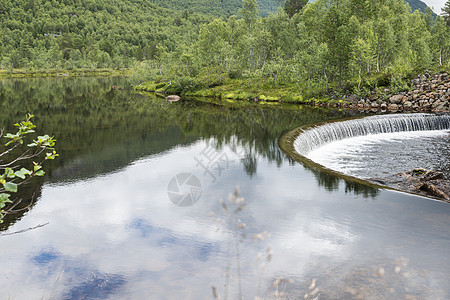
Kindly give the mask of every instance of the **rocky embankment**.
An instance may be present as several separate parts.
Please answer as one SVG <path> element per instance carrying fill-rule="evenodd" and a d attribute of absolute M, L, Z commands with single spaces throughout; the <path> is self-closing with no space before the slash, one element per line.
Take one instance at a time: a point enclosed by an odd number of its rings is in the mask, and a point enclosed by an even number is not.
<path fill-rule="evenodd" d="M 442 200 L 450 203 L 450 180 L 444 178 L 443 173 L 424 169 L 414 169 L 412 170 L 381 178 L 372 178 L 370 181 L 404 191 L 428 196 Z"/>
<path fill-rule="evenodd" d="M 433 75 L 426 74 L 419 76 L 415 79 L 411 80 L 412 89 L 408 91 L 397 94 L 391 94 L 390 89 L 385 89 L 380 93 L 373 92 L 366 98 L 362 98 L 355 95 L 350 95 L 346 96 L 341 106 L 343 107 L 367 111 L 378 112 L 450 112 L 449 102 L 450 94 L 450 81 L 449 74 L 446 72 Z"/>

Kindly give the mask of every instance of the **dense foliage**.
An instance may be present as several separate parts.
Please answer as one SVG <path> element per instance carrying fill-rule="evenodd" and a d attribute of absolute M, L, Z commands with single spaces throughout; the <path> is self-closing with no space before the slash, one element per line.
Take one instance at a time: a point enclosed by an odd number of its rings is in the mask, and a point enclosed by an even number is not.
<path fill-rule="evenodd" d="M 228 16 L 237 14 L 242 5 L 242 0 L 151 0 L 149 1 L 162 7 L 171 9 L 177 11 L 181 11 L 185 10 L 189 12 L 196 12 L 218 16 Z M 261 16 L 266 16 L 276 11 L 278 7 L 284 3 L 284 0 L 258 0 L 257 2 Z"/>
<path fill-rule="evenodd" d="M 443 13 L 443 16 L 445 20 L 446 21 L 448 26 L 450 26 L 450 1 L 448 0 L 447 1 L 445 4 L 444 8 L 442 9 Z"/>
<path fill-rule="evenodd" d="M 275 86 L 285 85 L 294 86 L 309 96 L 323 96 L 332 87 L 336 90 L 346 90 L 350 88 L 357 92 L 364 88 L 369 89 L 379 85 L 389 85 L 399 89 L 405 88 L 404 78 L 422 70 L 439 66 L 448 66 L 450 50 L 450 31 L 441 16 L 434 19 L 430 10 L 425 14 L 419 11 L 412 12 L 409 6 L 400 0 L 349 0 L 331 1 L 321 0 L 308 4 L 298 13 L 291 17 L 282 10 L 265 18 L 259 18 L 254 6 L 255 0 L 243 0 L 243 6 L 238 17 L 232 16 L 226 19 L 216 19 L 209 23 L 201 26 L 197 41 L 180 56 L 176 53 L 171 53 L 163 60 L 150 62 L 146 67 L 150 79 L 170 82 L 166 92 L 181 93 L 194 89 L 219 85 L 231 78 L 268 80 Z"/>
<path fill-rule="evenodd" d="M 242 5 L 242 0 L 149 0 L 149 1 L 162 7 L 178 11 L 185 10 L 189 12 L 197 12 L 201 13 L 227 17 L 234 14 L 237 14 Z M 303 7 L 309 0 L 257 0 L 259 11 L 261 16 L 267 16 L 271 13 L 276 12 L 278 7 L 284 7 L 286 3 L 291 7 L 299 6 L 299 4 Z M 427 6 L 422 0 L 404 0 L 411 6 L 412 12 L 418 9 L 426 13 Z M 311 0 L 308 2 L 313 2 L 316 0 Z"/>
<path fill-rule="evenodd" d="M 136 61 L 147 59 L 161 59 L 167 51 L 171 52 L 185 45 L 191 45 L 195 40 L 199 25 L 207 22 L 208 18 L 204 15 L 171 11 L 157 6 L 148 1 L 134 0 L 93 1 L 89 0 L 20 0 L 14 1 L 0 0 L 0 64 L 1 68 L 26 68 L 30 69 L 59 68 L 92 68 L 111 67 L 120 68 L 129 67 Z"/>
<path fill-rule="evenodd" d="M 0 0 L 0 69 L 16 68 L 37 69 L 63 68 L 67 69 L 84 68 L 127 68 L 133 66 L 135 62 L 147 59 L 161 59 L 169 52 L 178 51 L 191 46 L 197 37 L 199 25 L 210 21 L 213 16 L 236 14 L 241 6 L 241 0 L 193 0 L 189 1 L 129 0 L 96 1 L 86 0 L 20 0 L 14 1 Z M 266 15 L 270 11 L 275 11 L 278 6 L 278 0 L 264 0 L 259 3 Z"/>
<path fill-rule="evenodd" d="M 0 0 L 0 65 L 1 69 L 20 68 L 31 69 L 126 68 L 133 67 L 142 79 L 170 82 L 167 92 L 179 93 L 222 84 L 230 78 L 253 79 L 265 79 L 278 86 L 288 84 L 308 93 L 323 94 L 332 86 L 342 89 L 348 87 L 370 87 L 386 80 L 396 84 L 405 76 L 430 67 L 449 64 L 449 27 L 441 17 L 434 19 L 431 11 L 411 13 L 411 8 L 401 0 L 318 0 L 303 6 L 303 1 L 297 0 L 284 1 L 272 0 L 163 1 L 123 0 L 101 1 L 75 0 L 20 0 L 14 1 Z M 261 7 L 274 10 L 278 5 L 286 7 L 266 17 L 261 17 Z M 232 12 L 237 14 L 214 19 L 213 15 L 227 15 Z M 199 11 L 210 14 L 193 13 Z"/>

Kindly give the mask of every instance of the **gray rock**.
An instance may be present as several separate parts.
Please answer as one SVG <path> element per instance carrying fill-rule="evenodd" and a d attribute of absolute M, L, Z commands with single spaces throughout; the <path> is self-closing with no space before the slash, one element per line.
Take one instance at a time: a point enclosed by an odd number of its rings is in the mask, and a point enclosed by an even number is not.
<path fill-rule="evenodd" d="M 398 105 L 396 104 L 389 104 L 387 108 L 389 111 L 397 111 L 398 109 Z"/>
<path fill-rule="evenodd" d="M 368 100 L 373 101 L 377 100 L 378 98 L 379 97 L 375 94 L 373 94 L 369 96 Z"/>
<path fill-rule="evenodd" d="M 392 187 L 401 190 L 429 196 L 435 198 L 448 202 L 450 202 L 450 180 L 445 179 L 443 173 L 419 168 L 405 172 L 399 173 L 389 176 L 378 178 L 372 178 L 371 181 Z"/>
<path fill-rule="evenodd" d="M 391 101 L 389 102 L 393 104 L 397 104 L 401 103 L 403 96 L 404 95 L 395 95 L 391 97 L 390 97 L 389 101 Z"/>
<path fill-rule="evenodd" d="M 448 111 L 449 107 L 449 103 L 447 102 L 441 102 L 440 104 L 436 105 L 433 109 L 437 111 Z"/>
<path fill-rule="evenodd" d="M 356 95 L 352 94 L 347 97 L 347 101 L 349 101 L 351 103 L 357 103 L 361 98 Z"/>
<path fill-rule="evenodd" d="M 411 83 L 415 85 L 421 84 L 420 83 L 420 79 L 414 79 L 410 81 L 412 82 Z"/>

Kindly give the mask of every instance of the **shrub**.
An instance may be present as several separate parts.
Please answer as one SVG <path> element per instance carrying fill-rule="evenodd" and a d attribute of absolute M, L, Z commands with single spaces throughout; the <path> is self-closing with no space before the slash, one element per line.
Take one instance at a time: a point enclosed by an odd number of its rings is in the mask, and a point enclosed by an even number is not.
<path fill-rule="evenodd" d="M 186 93 L 187 92 L 194 92 L 199 90 L 205 87 L 199 79 L 190 77 L 182 77 L 171 82 L 164 87 L 163 91 L 167 94 L 175 94 L 182 95 Z"/>
<path fill-rule="evenodd" d="M 228 75 L 223 68 L 219 67 L 210 67 L 202 70 L 202 71 L 197 77 L 204 86 L 211 87 L 223 85 L 224 82 L 228 79 L 229 79 Z"/>

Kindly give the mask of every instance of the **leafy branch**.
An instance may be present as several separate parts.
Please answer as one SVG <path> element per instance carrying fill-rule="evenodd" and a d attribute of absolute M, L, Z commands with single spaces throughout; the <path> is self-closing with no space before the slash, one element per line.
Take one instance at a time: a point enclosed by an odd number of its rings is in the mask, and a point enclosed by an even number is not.
<path fill-rule="evenodd" d="M 34 176 L 42 176 L 46 173 L 42 168 L 43 163 L 48 160 L 52 160 L 59 156 L 54 149 L 56 139 L 48 135 L 39 136 L 30 143 L 26 145 L 27 148 L 16 155 L 14 150 L 18 151 L 25 142 L 26 137 L 35 132 L 36 127 L 32 122 L 33 115 L 28 114 L 25 120 L 13 125 L 18 128 L 15 134 L 9 133 L 3 135 L 4 131 L 0 131 L 0 136 L 9 140 L 4 144 L 5 149 L 0 154 L 0 224 L 6 212 L 4 209 L 6 205 L 15 202 L 10 193 L 17 193 L 19 186 L 28 183 Z M 22 162 L 32 161 L 32 168 L 28 169 L 22 166 Z M 8 154 L 14 156 L 9 159 L 5 159 Z"/>

